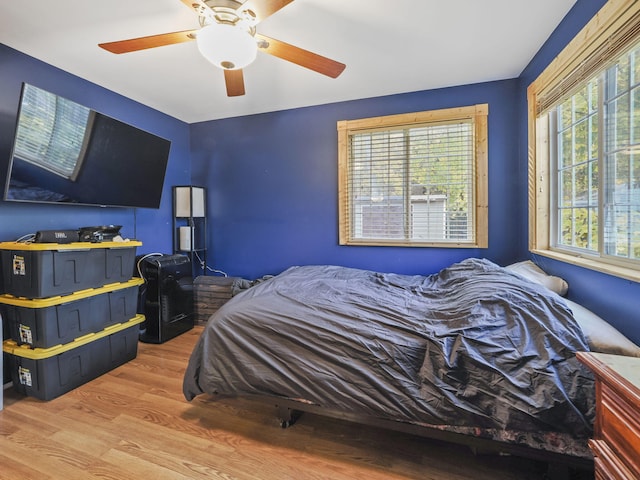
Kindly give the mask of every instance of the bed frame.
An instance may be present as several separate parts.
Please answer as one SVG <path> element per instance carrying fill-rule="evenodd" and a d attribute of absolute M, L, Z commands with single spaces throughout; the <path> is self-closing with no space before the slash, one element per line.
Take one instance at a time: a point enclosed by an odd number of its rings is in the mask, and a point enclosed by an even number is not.
<path fill-rule="evenodd" d="M 277 422 L 283 428 L 290 428 L 306 412 L 317 415 L 400 432 L 435 440 L 448 442 L 469 447 L 475 454 L 500 455 L 512 455 L 546 463 L 549 467 L 544 480 L 577 480 L 593 478 L 594 464 L 593 459 L 573 456 L 500 441 L 472 436 L 405 422 L 389 420 L 331 409 L 299 401 L 274 397 L 254 396 L 248 396 L 253 400 L 274 405 Z"/>
<path fill-rule="evenodd" d="M 309 403 L 285 398 L 254 395 L 250 395 L 245 398 L 268 405 L 275 406 L 275 416 L 278 423 L 282 428 L 290 428 L 306 412 L 317 415 L 400 432 L 435 440 L 448 442 L 469 447 L 475 454 L 512 455 L 546 463 L 549 467 L 544 480 L 572 480 L 593 479 L 594 465 L 593 458 L 584 458 L 491 439 L 484 438 L 433 428 L 429 426 L 389 420 L 322 407 Z M 221 301 L 212 306 L 214 312 L 230 299 L 233 282 L 225 282 L 221 289 L 228 293 Z M 202 285 L 201 289 L 209 290 L 213 287 L 208 282 Z M 207 309 L 206 314 L 207 318 L 213 313 Z M 196 312 L 199 304 L 196 303 Z"/>

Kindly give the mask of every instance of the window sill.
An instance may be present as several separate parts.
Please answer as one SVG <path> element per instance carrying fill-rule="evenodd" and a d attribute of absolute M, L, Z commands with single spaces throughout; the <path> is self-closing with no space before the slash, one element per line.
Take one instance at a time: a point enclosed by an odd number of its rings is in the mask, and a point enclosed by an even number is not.
<path fill-rule="evenodd" d="M 567 263 L 586 268 L 621 278 L 636 282 L 640 282 L 640 271 L 633 269 L 627 268 L 617 265 L 601 262 L 587 258 L 567 254 L 549 250 L 539 250 L 533 249 L 530 253 L 543 256 Z"/>
<path fill-rule="evenodd" d="M 450 242 L 416 242 L 418 241 L 410 242 L 393 241 L 373 240 L 347 240 L 339 243 L 340 245 L 347 246 L 371 246 L 400 247 L 419 247 L 442 248 L 460 248 L 462 249 L 467 248 L 471 249 L 488 248 L 478 243 Z"/>

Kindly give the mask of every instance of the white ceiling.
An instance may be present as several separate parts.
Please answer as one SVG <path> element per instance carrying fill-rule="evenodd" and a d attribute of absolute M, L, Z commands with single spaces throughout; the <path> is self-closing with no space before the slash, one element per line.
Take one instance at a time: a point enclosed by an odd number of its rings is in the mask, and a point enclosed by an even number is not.
<path fill-rule="evenodd" d="M 196 14 L 179 0 L 33 0 L 28 3 L 5 0 L 0 3 L 0 42 L 57 67 L 189 123 L 364 98 L 517 77 L 577 0 L 351 0 L 296 0 L 259 24 L 257 32 L 331 58 L 348 65 L 340 77 L 332 79 L 261 52 L 255 62 L 244 69 L 246 96 L 230 98 L 226 96 L 223 73 L 200 56 L 193 42 L 116 55 L 99 48 L 98 43 L 195 28 L 199 26 Z"/>

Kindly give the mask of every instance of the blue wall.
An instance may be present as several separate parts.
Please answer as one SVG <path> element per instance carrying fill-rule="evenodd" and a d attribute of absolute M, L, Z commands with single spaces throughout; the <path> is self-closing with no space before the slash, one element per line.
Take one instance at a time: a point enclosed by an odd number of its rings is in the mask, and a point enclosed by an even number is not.
<path fill-rule="evenodd" d="M 501 264 L 528 258 L 527 193 L 527 117 L 526 88 L 606 2 L 602 0 L 579 0 L 518 79 L 341 103 L 209 122 L 192 125 L 192 168 L 194 183 L 209 187 L 210 256 L 215 266 L 231 274 L 250 278 L 279 272 L 292 264 L 329 263 L 403 273 L 429 273 L 467 256 L 482 256 Z M 337 141 L 336 122 L 340 120 L 466 105 L 489 102 L 489 249 L 473 250 L 339 246 L 337 242 Z M 544 258 L 533 258 L 545 269 L 566 279 L 570 285 L 569 297 L 583 304 L 611 322 L 636 342 L 640 344 L 640 329 L 637 320 L 640 284 Z"/>
<path fill-rule="evenodd" d="M 455 261 L 471 256 L 482 256 L 503 264 L 518 258 L 517 248 L 523 233 L 513 228 L 512 219 L 522 210 L 525 197 L 519 195 L 517 150 L 517 80 L 511 80 L 347 102 L 201 123 L 192 125 L 192 176 L 209 188 L 208 207 L 210 226 L 210 255 L 216 267 L 230 274 L 251 278 L 280 272 L 293 264 L 334 264 L 401 273 L 431 273 Z M 489 103 L 489 249 L 459 249 L 338 246 L 337 120 L 341 120 L 479 104 Z"/>
<path fill-rule="evenodd" d="M 518 79 L 354 101 L 188 125 L 0 44 L 0 182 L 4 183 L 14 132 L 21 82 L 29 82 L 173 141 L 160 210 L 17 204 L 0 201 L 0 241 L 11 240 L 36 230 L 106 224 L 123 224 L 123 234 L 144 241 L 141 253 L 172 251 L 171 186 L 193 183 L 208 188 L 209 236 L 210 257 L 214 267 L 247 279 L 277 273 L 292 265 L 329 263 L 403 273 L 430 273 L 467 256 L 480 256 L 504 264 L 530 257 L 527 247 L 527 149 L 526 88 L 606 1 L 602 0 L 578 0 L 575 6 Z M 336 121 L 342 120 L 474 104 L 489 103 L 489 249 L 474 250 L 338 246 Z M 640 285 L 545 258 L 533 259 L 548 271 L 566 278 L 571 286 L 569 296 L 603 316 L 640 344 L 640 329 L 637 322 Z"/>
<path fill-rule="evenodd" d="M 105 208 L 80 206 L 29 204 L 0 201 L 0 241 L 12 241 L 26 234 L 48 229 L 73 229 L 84 226 L 116 224 L 124 226 L 121 231 L 124 236 L 141 240 L 144 246 L 137 250 L 142 253 L 155 251 L 172 253 L 172 208 L 171 185 L 188 184 L 191 176 L 189 142 L 189 128 L 187 124 L 39 61 L 0 44 L 0 185 L 3 193 L 15 130 L 22 82 L 27 82 L 87 106 L 105 114 L 170 140 L 172 144 L 160 209 Z"/>

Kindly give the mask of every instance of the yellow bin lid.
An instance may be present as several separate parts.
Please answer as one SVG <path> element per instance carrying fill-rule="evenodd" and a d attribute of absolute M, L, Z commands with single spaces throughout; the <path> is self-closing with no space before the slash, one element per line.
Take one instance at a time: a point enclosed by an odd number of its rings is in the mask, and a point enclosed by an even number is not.
<path fill-rule="evenodd" d="M 53 243 L 36 243 L 14 242 L 0 242 L 0 250 L 46 251 L 54 250 L 58 251 L 63 250 L 83 250 L 99 248 L 125 248 L 142 246 L 142 242 L 135 240 L 127 240 L 116 242 L 112 241 L 98 242 L 74 242 L 65 244 Z"/>
<path fill-rule="evenodd" d="M 93 296 L 106 293 L 137 286 L 144 284 L 144 279 L 138 277 L 134 277 L 126 282 L 120 282 L 109 284 L 96 288 L 81 290 L 68 295 L 55 296 L 36 299 L 28 299 L 24 297 L 18 297 L 8 294 L 4 294 L 0 295 L 0 303 L 19 307 L 34 308 L 43 308 L 63 304 Z"/>
<path fill-rule="evenodd" d="M 126 322 L 110 326 L 99 332 L 88 334 L 78 338 L 71 342 L 47 348 L 39 348 L 31 349 L 28 344 L 19 346 L 14 340 L 5 340 L 2 345 L 3 352 L 25 358 L 36 360 L 46 359 L 89 343 L 99 339 L 142 323 L 145 319 L 144 315 L 139 314 Z"/>

